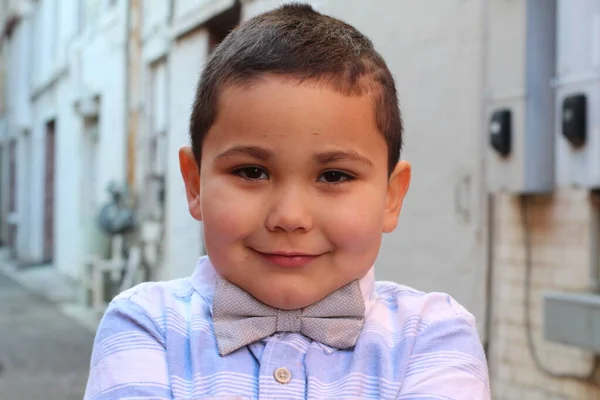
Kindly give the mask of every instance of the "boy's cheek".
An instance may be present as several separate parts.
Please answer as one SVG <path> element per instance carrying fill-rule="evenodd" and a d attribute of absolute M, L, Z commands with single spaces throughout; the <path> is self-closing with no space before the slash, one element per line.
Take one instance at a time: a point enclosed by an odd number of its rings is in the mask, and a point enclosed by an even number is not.
<path fill-rule="evenodd" d="M 204 226 L 204 230 L 211 230 L 210 234 L 224 235 L 229 236 L 238 236 L 248 230 L 252 229 L 252 225 L 256 223 L 255 219 L 259 214 L 259 210 L 260 202 L 254 199 L 241 196 L 237 193 L 226 193 L 223 191 L 214 191 L 216 192 L 204 194 L 202 207 Z"/>
<path fill-rule="evenodd" d="M 220 204 L 207 205 L 203 208 L 205 229 L 226 233 L 227 232 L 236 236 L 242 231 L 246 230 L 251 223 L 249 214 L 239 209 L 245 206 L 229 202 L 224 202 Z"/>
<path fill-rule="evenodd" d="M 330 213 L 325 213 L 322 217 L 325 222 L 322 224 L 322 228 L 326 231 L 329 238 L 337 248 L 344 249 L 348 252 L 357 253 L 361 253 L 371 250 L 380 243 L 381 239 L 382 219 L 381 213 L 369 212 L 369 209 L 362 208 L 352 205 L 347 206 L 340 206 L 334 211 Z"/>

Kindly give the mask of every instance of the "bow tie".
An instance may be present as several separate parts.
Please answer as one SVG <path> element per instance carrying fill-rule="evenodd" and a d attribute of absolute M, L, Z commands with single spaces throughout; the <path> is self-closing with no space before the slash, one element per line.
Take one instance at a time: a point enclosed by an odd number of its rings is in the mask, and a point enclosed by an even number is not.
<path fill-rule="evenodd" d="M 214 329 L 219 353 L 225 356 L 243 347 L 279 332 L 299 332 L 311 339 L 334 348 L 346 349 L 354 346 L 361 331 L 364 321 L 365 305 L 358 281 L 353 281 L 320 301 L 305 308 L 297 310 L 280 310 L 261 303 L 244 290 L 221 278 L 217 278 L 213 306 Z"/>

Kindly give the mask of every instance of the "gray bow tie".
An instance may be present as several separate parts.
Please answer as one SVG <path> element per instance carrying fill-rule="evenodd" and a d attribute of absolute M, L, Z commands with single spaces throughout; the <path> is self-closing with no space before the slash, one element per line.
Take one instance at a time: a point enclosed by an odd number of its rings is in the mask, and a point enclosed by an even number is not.
<path fill-rule="evenodd" d="M 213 307 L 213 315 L 214 327 L 219 353 L 223 356 L 230 354 L 238 349 L 272 335 L 277 332 L 299 332 L 315 341 L 339 349 L 346 349 L 354 346 L 358 338 L 364 322 L 365 305 L 358 281 L 353 281 L 320 301 L 303 309 L 297 310 L 280 310 L 261 303 L 245 291 L 223 279 L 217 277 Z"/>

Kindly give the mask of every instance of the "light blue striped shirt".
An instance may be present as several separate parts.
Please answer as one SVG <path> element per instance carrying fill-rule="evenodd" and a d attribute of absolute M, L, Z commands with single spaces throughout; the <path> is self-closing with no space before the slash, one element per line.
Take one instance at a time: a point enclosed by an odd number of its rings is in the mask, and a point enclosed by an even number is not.
<path fill-rule="evenodd" d="M 216 273 L 207 257 L 202 257 L 191 278 L 155 283 L 144 283 L 122 293 L 111 302 L 98 328 L 91 361 L 91 369 L 85 396 L 87 400 L 142 399 L 401 399 L 489 400 L 490 396 L 486 359 L 476 330 L 474 317 L 447 294 L 437 293 L 426 294 L 408 287 L 388 282 L 375 282 L 373 268 L 360 282 L 366 308 L 365 324 L 355 347 L 350 350 L 338 350 L 311 340 L 298 333 L 279 333 L 223 357 L 218 354 L 212 323 L 212 303 Z M 280 383 L 274 372 L 283 367 L 292 374 L 288 383 Z"/>

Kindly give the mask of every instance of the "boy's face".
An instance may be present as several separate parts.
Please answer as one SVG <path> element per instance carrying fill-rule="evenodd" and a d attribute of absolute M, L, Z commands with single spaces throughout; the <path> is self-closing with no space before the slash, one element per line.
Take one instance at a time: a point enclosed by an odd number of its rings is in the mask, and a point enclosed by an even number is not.
<path fill-rule="evenodd" d="M 382 234 L 395 229 L 402 202 L 410 182 L 410 164 L 401 161 L 388 179 L 386 143 L 376 126 L 371 95 L 349 97 L 335 92 L 324 85 L 286 81 L 276 76 L 266 76 L 249 87 L 227 87 L 221 93 L 217 118 L 204 140 L 200 173 L 189 146 L 180 150 L 180 162 L 192 217 L 203 221 L 206 249 L 212 263 L 219 274 L 270 306 L 283 309 L 302 308 L 316 302 L 350 282 L 363 277 L 373 264 L 379 251 Z"/>

